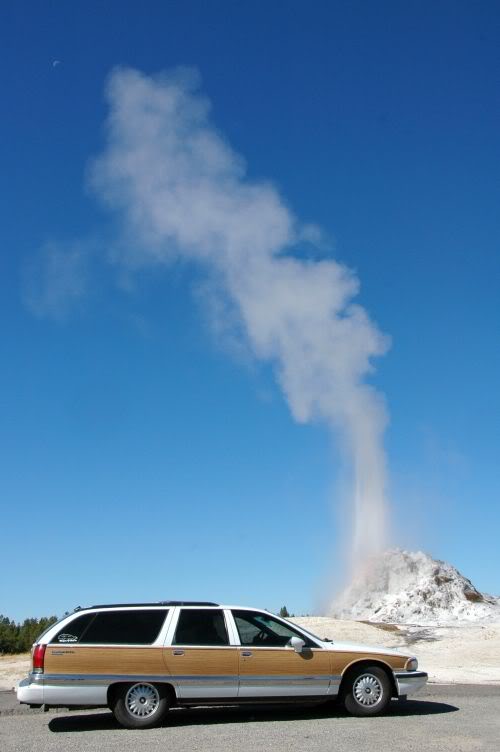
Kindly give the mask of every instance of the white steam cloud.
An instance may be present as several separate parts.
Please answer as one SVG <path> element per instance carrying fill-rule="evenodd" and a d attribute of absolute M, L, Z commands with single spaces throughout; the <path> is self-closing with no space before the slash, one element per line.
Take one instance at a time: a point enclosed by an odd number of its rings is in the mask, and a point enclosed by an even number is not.
<path fill-rule="evenodd" d="M 322 420 L 341 436 L 353 473 L 353 555 L 367 556 L 382 550 L 386 535 L 385 459 L 382 439 L 387 417 L 383 398 L 364 379 L 372 369 L 371 359 L 386 352 L 388 341 L 360 306 L 352 302 L 360 287 L 356 274 L 332 259 L 313 260 L 302 258 L 296 246 L 321 234 L 315 227 L 301 225 L 272 185 L 247 179 L 244 161 L 228 145 L 209 121 L 209 102 L 197 92 L 198 81 L 195 72 L 186 70 L 151 78 L 131 69 L 116 69 L 109 79 L 107 94 L 110 110 L 105 151 L 93 163 L 89 178 L 94 189 L 107 205 L 123 215 L 128 236 L 134 238 L 134 251 L 126 263 L 165 263 L 180 257 L 202 265 L 217 282 L 217 288 L 238 314 L 239 328 L 257 358 L 271 362 L 296 421 Z"/>

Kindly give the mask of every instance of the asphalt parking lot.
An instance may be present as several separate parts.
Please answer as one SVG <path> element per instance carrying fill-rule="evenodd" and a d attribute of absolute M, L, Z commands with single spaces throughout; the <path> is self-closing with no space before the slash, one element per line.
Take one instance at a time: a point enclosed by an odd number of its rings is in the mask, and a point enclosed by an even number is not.
<path fill-rule="evenodd" d="M 448 752 L 465 752 L 500 749 L 500 686 L 468 685 L 431 685 L 404 703 L 394 701 L 386 715 L 378 718 L 360 719 L 347 716 L 337 707 L 325 706 L 246 707 L 242 709 L 234 707 L 171 710 L 163 727 L 147 731 L 133 731 L 121 729 L 107 710 L 76 711 L 54 710 L 46 713 L 18 705 L 14 693 L 0 693 L 0 751 L 5 752 L 93 751 L 114 750 L 135 752 L 145 745 L 148 751 L 174 749 L 178 752 L 201 750 L 216 750 L 221 752 L 294 751 L 339 750 L 351 752 L 367 749 L 385 752 Z"/>

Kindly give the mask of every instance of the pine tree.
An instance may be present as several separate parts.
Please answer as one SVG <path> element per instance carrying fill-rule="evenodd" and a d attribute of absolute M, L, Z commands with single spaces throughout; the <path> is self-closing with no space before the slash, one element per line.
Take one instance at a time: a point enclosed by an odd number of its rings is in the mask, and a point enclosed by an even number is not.
<path fill-rule="evenodd" d="M 49 625 L 57 621 L 57 617 L 28 618 L 22 624 L 18 624 L 7 617 L 0 615 L 0 654 L 5 653 L 12 654 L 24 652 L 28 652 L 35 641 L 45 630 Z"/>

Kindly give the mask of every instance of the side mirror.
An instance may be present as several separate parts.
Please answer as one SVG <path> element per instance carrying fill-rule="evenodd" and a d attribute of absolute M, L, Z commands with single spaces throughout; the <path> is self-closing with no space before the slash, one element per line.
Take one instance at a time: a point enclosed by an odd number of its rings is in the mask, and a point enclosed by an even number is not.
<path fill-rule="evenodd" d="M 301 653 L 305 645 L 305 641 L 302 639 L 296 636 L 292 636 L 289 642 L 289 644 L 293 649 L 296 653 Z"/>

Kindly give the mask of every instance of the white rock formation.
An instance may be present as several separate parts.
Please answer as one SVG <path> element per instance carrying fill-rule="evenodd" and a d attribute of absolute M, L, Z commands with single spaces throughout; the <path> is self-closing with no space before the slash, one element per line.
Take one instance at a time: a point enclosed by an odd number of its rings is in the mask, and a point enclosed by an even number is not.
<path fill-rule="evenodd" d="M 453 565 L 437 560 L 422 552 L 409 552 L 394 548 L 366 562 L 364 569 L 333 603 L 330 614 L 336 618 L 419 625 L 452 624 L 459 622 L 479 622 L 500 621 L 500 599 L 481 593 Z"/>

